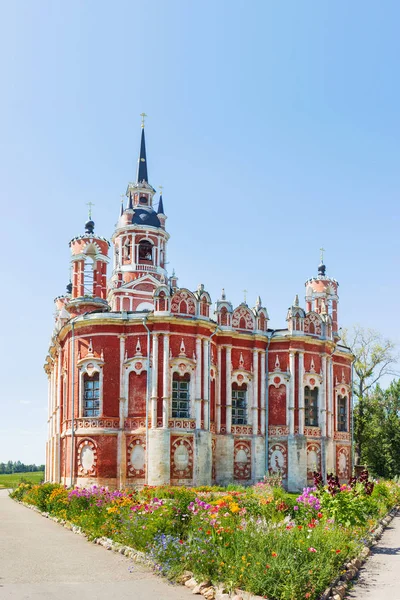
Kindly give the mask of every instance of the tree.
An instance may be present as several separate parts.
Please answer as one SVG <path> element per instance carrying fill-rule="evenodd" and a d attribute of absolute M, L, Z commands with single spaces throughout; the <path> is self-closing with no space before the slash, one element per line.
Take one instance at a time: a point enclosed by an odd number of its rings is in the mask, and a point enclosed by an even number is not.
<path fill-rule="evenodd" d="M 342 340 L 352 351 L 355 358 L 353 366 L 354 370 L 353 393 L 356 399 L 354 435 L 355 439 L 356 463 L 360 464 L 362 454 L 366 421 L 366 407 L 367 397 L 372 394 L 376 386 L 383 377 L 389 375 L 396 376 L 395 364 L 399 358 L 395 351 L 396 347 L 394 342 L 385 338 L 378 332 L 372 329 L 366 329 L 356 324 L 351 330 L 342 330 Z"/>
<path fill-rule="evenodd" d="M 373 393 L 364 397 L 364 408 L 365 422 L 363 443 L 361 459 L 367 463 L 374 475 L 390 478 L 400 474 L 400 380 L 392 382 L 387 389 L 383 390 L 377 385 Z"/>

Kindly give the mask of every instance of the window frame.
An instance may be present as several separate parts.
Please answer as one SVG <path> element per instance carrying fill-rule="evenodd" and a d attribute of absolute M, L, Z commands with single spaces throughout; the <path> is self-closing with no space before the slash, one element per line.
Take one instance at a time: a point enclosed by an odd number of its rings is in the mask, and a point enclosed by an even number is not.
<path fill-rule="evenodd" d="M 182 376 L 175 372 L 172 374 L 171 391 L 171 419 L 187 419 L 191 418 L 191 379 L 190 375 L 186 376 Z M 174 403 L 178 403 L 176 407 L 174 407 Z M 179 406 L 182 402 L 183 406 Z"/>
<path fill-rule="evenodd" d="M 304 386 L 304 423 L 306 427 L 319 427 L 319 389 L 316 385 L 313 389 L 309 386 Z"/>
<path fill-rule="evenodd" d="M 248 425 L 248 388 L 247 384 L 238 385 L 234 388 L 232 383 L 231 392 L 231 425 Z M 244 406 L 238 406 L 237 403 L 240 399 L 244 399 Z M 241 413 L 238 411 L 244 411 Z M 239 396 L 240 393 L 241 398 Z"/>
<path fill-rule="evenodd" d="M 347 395 L 341 396 L 343 395 L 339 394 L 337 396 L 336 409 L 337 413 L 337 432 L 348 432 L 348 399 Z M 342 418 L 340 410 L 340 402 L 343 401 L 344 414 Z"/>

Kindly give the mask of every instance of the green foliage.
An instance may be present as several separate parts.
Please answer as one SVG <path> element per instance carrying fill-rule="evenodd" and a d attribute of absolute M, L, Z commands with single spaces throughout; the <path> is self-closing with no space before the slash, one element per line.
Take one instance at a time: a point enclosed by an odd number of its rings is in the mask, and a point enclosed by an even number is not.
<path fill-rule="evenodd" d="M 317 599 L 345 562 L 357 554 L 363 537 L 375 526 L 377 517 L 383 515 L 400 500 L 400 485 L 384 481 L 376 484 L 371 495 L 367 482 L 340 486 L 333 478 L 326 487 L 306 488 L 298 498 L 279 487 L 272 487 L 268 481 L 246 488 L 232 486 L 232 490 L 216 487 L 189 488 L 166 486 L 124 492 L 97 487 L 69 490 L 57 484 L 34 485 L 24 482 L 12 493 L 12 497 L 23 500 L 80 526 L 90 538 L 105 536 L 149 554 L 158 570 L 170 577 L 177 577 L 186 569 L 193 571 L 197 580 L 210 580 L 215 584 L 222 582 L 229 589 L 241 588 L 253 593 L 278 600 Z"/>
<path fill-rule="evenodd" d="M 377 386 L 373 394 L 364 397 L 362 412 L 358 404 L 355 409 L 355 417 L 356 427 L 361 426 L 363 433 L 363 441 L 361 455 L 361 461 L 367 465 L 372 473 L 377 477 L 392 478 L 400 473 L 400 380 L 392 382 L 388 388 L 384 390 Z"/>

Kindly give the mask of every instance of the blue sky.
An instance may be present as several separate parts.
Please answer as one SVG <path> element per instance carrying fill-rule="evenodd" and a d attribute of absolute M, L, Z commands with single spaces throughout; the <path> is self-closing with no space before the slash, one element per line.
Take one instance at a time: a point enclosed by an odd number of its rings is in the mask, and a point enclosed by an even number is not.
<path fill-rule="evenodd" d="M 316 273 L 321 245 L 326 248 L 327 273 L 340 281 L 339 319 L 342 327 L 359 323 L 400 341 L 400 327 L 397 317 L 399 291 L 399 192 L 400 87 L 398 75 L 400 5 L 396 2 L 218 1 L 187 2 L 183 0 L 32 2 L 3 0 L 0 6 L 0 113 L 1 291 L 2 339 L 0 347 L 0 461 L 43 462 L 47 413 L 47 380 L 42 369 L 52 329 L 53 298 L 63 293 L 68 280 L 70 238 L 83 232 L 88 202 L 92 201 L 97 233 L 110 237 L 118 214 L 120 197 L 135 174 L 140 132 L 140 112 L 148 113 L 146 131 L 150 183 L 164 186 L 164 204 L 168 219 L 170 268 L 175 267 L 181 285 L 194 289 L 202 281 L 215 300 L 224 286 L 231 302 L 238 304 L 247 288 L 249 304 L 260 294 L 271 316 L 270 327 L 284 327 L 287 308 L 297 292 L 302 298 L 304 281 Z"/>

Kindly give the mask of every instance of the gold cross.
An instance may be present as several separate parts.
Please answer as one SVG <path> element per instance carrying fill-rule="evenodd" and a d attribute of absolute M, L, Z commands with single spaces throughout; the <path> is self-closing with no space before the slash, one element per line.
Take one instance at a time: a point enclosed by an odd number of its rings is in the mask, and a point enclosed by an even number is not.
<path fill-rule="evenodd" d="M 163 193 L 163 186 L 161 185 L 159 185 L 160 193 L 161 196 Z"/>
<path fill-rule="evenodd" d="M 92 217 L 92 206 L 96 205 L 95 204 L 91 202 L 88 202 L 87 204 L 89 207 L 89 221 Z"/>
<path fill-rule="evenodd" d="M 320 253 L 321 262 L 323 265 L 324 255 L 325 250 L 322 246 L 320 249 L 321 255 Z"/>
<path fill-rule="evenodd" d="M 244 302 L 246 305 L 247 301 L 247 296 L 248 290 L 244 289 L 243 291 L 244 295 Z"/>
<path fill-rule="evenodd" d="M 121 194 L 120 196 L 121 200 L 121 204 L 123 204 L 124 200 L 125 194 Z"/>
<path fill-rule="evenodd" d="M 147 114 L 143 112 L 143 113 L 140 114 L 141 118 L 142 116 L 142 122 L 141 127 L 144 128 L 145 124 L 145 119 L 148 115 Z"/>

